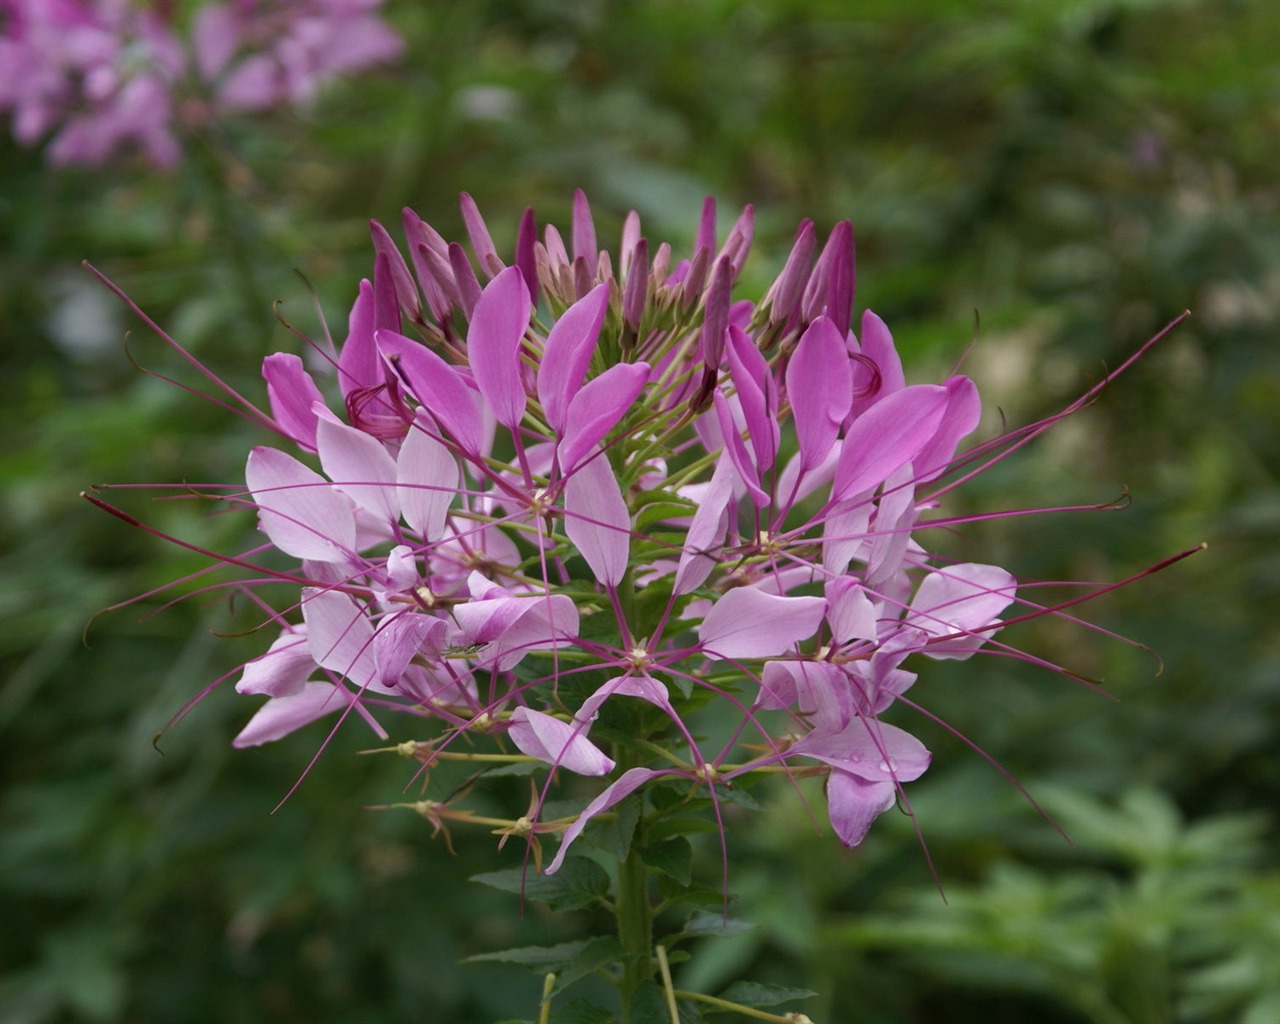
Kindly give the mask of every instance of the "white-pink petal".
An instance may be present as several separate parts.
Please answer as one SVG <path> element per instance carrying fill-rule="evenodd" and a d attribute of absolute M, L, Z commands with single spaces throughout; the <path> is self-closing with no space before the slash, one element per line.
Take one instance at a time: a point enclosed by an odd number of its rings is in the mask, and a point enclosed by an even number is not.
<path fill-rule="evenodd" d="M 459 470 L 455 458 L 445 445 L 430 433 L 423 420 L 419 419 L 410 430 L 401 447 L 396 464 L 399 503 L 405 522 L 426 541 L 439 541 L 443 536 L 449 508 L 459 489 Z"/>
<path fill-rule="evenodd" d="M 750 587 L 740 587 L 726 592 L 712 607 L 697 630 L 705 654 L 713 658 L 766 658 L 782 654 L 796 643 L 813 635 L 822 620 L 826 605 L 824 598 L 775 596 Z"/>
<path fill-rule="evenodd" d="M 246 467 L 246 482 L 259 509 L 260 526 L 277 548 L 297 558 L 326 562 L 344 562 L 356 547 L 356 526 L 353 502 L 348 497 L 338 492 L 331 483 L 287 454 L 275 449 L 259 447 L 251 451 Z"/>
<path fill-rule="evenodd" d="M 604 775 L 613 769 L 615 763 L 588 739 L 586 726 L 582 722 L 567 723 L 545 713 L 520 706 L 512 712 L 508 735 L 521 752 L 557 767 L 562 767 L 579 774 L 590 776 Z"/>
<path fill-rule="evenodd" d="M 395 485 L 396 477 L 396 462 L 380 441 L 369 433 L 323 417 L 318 423 L 316 435 L 317 447 L 322 467 L 337 489 L 351 498 L 357 506 L 368 512 L 385 528 L 399 519 L 399 511 Z"/>
<path fill-rule="evenodd" d="M 660 774 L 652 769 L 637 766 L 625 772 L 586 806 L 573 824 L 566 829 L 561 839 L 561 844 L 554 858 L 545 870 L 545 874 L 554 874 L 562 865 L 569 848 L 594 817 L 620 802 L 646 782 Z"/>

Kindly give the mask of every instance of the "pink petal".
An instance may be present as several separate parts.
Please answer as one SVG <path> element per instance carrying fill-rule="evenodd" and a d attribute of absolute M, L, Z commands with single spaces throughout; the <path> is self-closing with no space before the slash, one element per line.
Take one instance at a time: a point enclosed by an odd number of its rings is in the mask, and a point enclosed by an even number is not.
<path fill-rule="evenodd" d="M 304 448 L 314 451 L 316 446 L 317 415 L 313 408 L 316 403 L 324 404 L 324 399 L 311 376 L 307 373 L 300 358 L 292 353 L 273 353 L 263 360 L 262 374 L 267 384 L 268 396 L 273 416 L 283 433 Z"/>
<path fill-rule="evenodd" d="M 562 473 L 571 474 L 581 461 L 596 450 L 597 445 L 631 408 L 648 381 L 651 367 L 645 362 L 615 364 L 595 378 L 574 395 L 569 404 L 559 454 Z"/>
<path fill-rule="evenodd" d="M 467 343 L 468 359 L 477 385 L 493 410 L 498 422 L 509 428 L 515 428 L 523 416 L 527 400 L 520 375 L 520 350 L 522 338 L 530 320 L 531 308 L 529 293 L 519 268 L 510 267 L 498 274 L 484 289 L 471 317 Z"/>
<path fill-rule="evenodd" d="M 896 392 L 878 403 L 854 421 L 843 442 L 832 488 L 832 501 L 840 502 L 879 485 L 896 470 L 911 460 L 935 435 L 950 399 L 946 388 L 932 385 L 915 385 Z"/>
<path fill-rule="evenodd" d="M 913 460 L 917 482 L 929 481 L 945 472 L 961 439 L 977 428 L 981 417 L 981 402 L 976 385 L 969 377 L 955 376 L 944 382 L 949 394 L 949 400 L 942 420 L 934 437 Z"/>
<path fill-rule="evenodd" d="M 772 466 L 777 453 L 780 435 L 776 406 L 776 388 L 768 363 L 751 338 L 739 326 L 731 325 L 728 330 L 728 344 L 727 349 L 732 378 L 743 413 L 758 474 L 763 475 Z"/>
<path fill-rule="evenodd" d="M 561 839 L 561 844 L 554 858 L 545 870 L 545 874 L 554 874 L 562 865 L 569 848 L 594 817 L 602 813 L 623 800 L 647 781 L 659 775 L 657 771 L 647 768 L 637 767 L 628 770 L 590 802 L 579 814 L 575 822 L 566 829 Z"/>
<path fill-rule="evenodd" d="M 861 355 L 871 360 L 876 368 L 874 377 L 879 379 L 875 390 L 861 398 L 855 398 L 852 409 L 853 416 L 859 416 L 884 398 L 905 388 L 905 378 L 901 362 L 888 327 L 881 318 L 868 309 L 863 315 L 861 326 Z M 874 382 L 868 367 L 859 365 L 859 372 L 855 374 L 855 391 L 860 393 Z"/>
<path fill-rule="evenodd" d="M 588 723 L 594 721 L 600 707 L 605 701 L 614 696 L 630 696 L 637 697 L 662 709 L 670 714 L 675 714 L 669 699 L 669 694 L 665 685 L 649 676 L 624 676 L 613 679 L 599 687 L 593 694 L 586 699 L 574 716 L 576 720 Z"/>
<path fill-rule="evenodd" d="M 374 340 L 374 298 L 373 285 L 367 280 L 361 280 L 358 297 L 349 314 L 349 328 L 347 337 L 341 348 L 338 363 L 338 380 L 344 399 L 355 391 L 380 385 L 383 381 L 383 371 Z"/>
<path fill-rule="evenodd" d="M 782 654 L 799 641 L 813 635 L 821 622 L 825 611 L 825 600 L 817 597 L 786 597 L 771 595 L 750 587 L 740 587 L 729 591 L 714 604 L 699 627 L 698 633 L 705 654 L 712 658 L 766 658 Z"/>
<path fill-rule="evenodd" d="M 363 607 L 348 595 L 314 588 L 302 588 L 302 613 L 307 626 L 309 650 L 316 663 L 322 667 L 348 678 L 357 687 L 364 688 L 375 682 L 378 676 L 374 646 L 374 628 Z"/>
<path fill-rule="evenodd" d="M 584 463 L 566 479 L 564 489 L 565 533 L 583 556 L 598 581 L 608 587 L 616 587 L 628 569 L 631 521 L 628 508 L 607 457 L 602 453 Z"/>
<path fill-rule="evenodd" d="M 246 467 L 246 482 L 259 509 L 260 526 L 277 548 L 295 557 L 323 562 L 344 562 L 356 547 L 356 525 L 353 505 L 350 499 L 336 491 L 329 482 L 290 456 L 276 449 L 257 447 L 251 451 Z"/>
<path fill-rule="evenodd" d="M 234 748 L 255 746 L 274 741 L 326 715 L 342 709 L 354 700 L 354 696 L 342 688 L 326 682 L 310 682 L 298 694 L 270 699 L 259 709 L 232 742 Z"/>
<path fill-rule="evenodd" d="M 855 640 L 875 640 L 877 636 L 877 611 L 866 591 L 855 578 L 842 576 L 828 582 L 824 590 L 828 605 L 827 619 L 831 628 L 833 644 L 845 644 Z"/>
<path fill-rule="evenodd" d="M 802 468 L 806 471 L 820 464 L 831 450 L 836 440 L 840 427 L 850 408 L 852 393 L 852 369 L 844 340 L 830 319 L 822 317 L 812 323 L 801 338 L 787 366 L 785 379 L 802 459 Z"/>
<path fill-rule="evenodd" d="M 849 848 L 861 844 L 874 820 L 881 814 L 893 807 L 896 801 L 897 787 L 893 781 L 869 781 L 848 773 L 836 770 L 829 774 L 826 785 L 829 820 L 840 841 Z"/>
<path fill-rule="evenodd" d="M 999 566 L 963 563 L 930 573 L 920 584 L 904 622 L 934 637 L 948 637 L 961 634 L 940 644 L 928 644 L 921 652 L 937 659 L 963 659 L 968 657 L 996 632 L 991 626 L 1014 599 L 1017 583 L 1016 578 Z"/>
<path fill-rule="evenodd" d="M 686 536 L 686 541 L 675 576 L 672 595 L 680 596 L 694 590 L 704 582 L 716 566 L 718 552 L 723 543 L 728 525 L 730 504 L 733 496 L 734 467 L 726 454 L 718 461 L 709 486 L 701 499 Z"/>
<path fill-rule="evenodd" d="M 486 432 L 479 397 L 452 366 L 424 345 L 402 335 L 383 331 L 377 335 L 378 348 L 383 357 L 401 378 L 414 396 L 468 454 L 478 455 L 487 448 Z"/>
<path fill-rule="evenodd" d="M 478 263 L 487 276 L 491 277 L 502 268 L 502 264 L 483 218 L 473 198 L 464 191 L 460 196 L 461 211 L 469 238 Z"/>
<path fill-rule="evenodd" d="M 734 416 L 734 407 L 718 388 L 712 394 L 716 420 L 723 442 L 724 450 L 733 464 L 753 503 L 758 508 L 764 508 L 770 501 L 769 495 L 760 485 L 760 473 L 755 464 L 751 453 L 742 439 L 739 428 Z M 732 402 L 737 402 L 736 395 Z"/>
<path fill-rule="evenodd" d="M 557 767 L 562 767 L 581 775 L 598 776 L 607 774 L 616 764 L 588 739 L 584 725 L 579 722 L 569 724 L 545 713 L 520 706 L 512 712 L 508 734 L 512 741 L 521 752 Z"/>
<path fill-rule="evenodd" d="M 568 405 L 580 388 L 594 352 L 608 306 L 609 286 L 602 283 L 566 310 L 550 330 L 538 370 L 537 391 L 548 425 L 558 433 L 563 433 Z"/>
<path fill-rule="evenodd" d="M 399 511 L 395 486 L 396 476 L 396 463 L 381 442 L 368 433 L 325 418 L 318 423 L 317 446 L 322 467 L 337 489 L 352 499 L 357 506 L 369 512 L 384 526 L 398 521 Z"/>
<path fill-rule="evenodd" d="M 571 225 L 573 253 L 574 259 L 583 258 L 591 264 L 595 263 L 598 253 L 594 224 L 586 195 L 581 189 L 576 189 L 573 199 Z"/>
<path fill-rule="evenodd" d="M 808 756 L 869 781 L 910 781 L 920 777 L 929 766 L 931 755 L 918 739 L 906 731 L 873 718 L 854 717 L 844 729 L 835 732 L 816 729 L 792 745 L 788 754 Z"/>
<path fill-rule="evenodd" d="M 449 508 L 460 486 L 458 465 L 452 453 L 419 422 L 409 432 L 399 451 L 396 468 L 399 502 L 405 522 L 426 541 L 439 541 L 443 536 Z"/>
<path fill-rule="evenodd" d="M 263 655 L 245 664 L 242 674 L 235 687 L 239 694 L 262 694 L 273 697 L 289 696 L 302 692 L 304 685 L 317 668 L 311 655 L 304 628 L 283 632 Z"/>

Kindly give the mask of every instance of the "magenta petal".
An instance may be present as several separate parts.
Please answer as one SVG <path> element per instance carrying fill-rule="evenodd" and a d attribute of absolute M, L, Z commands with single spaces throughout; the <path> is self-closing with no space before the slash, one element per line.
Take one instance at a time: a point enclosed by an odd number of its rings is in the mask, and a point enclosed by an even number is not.
<path fill-rule="evenodd" d="M 275 449 L 259 447 L 251 451 L 246 467 L 246 482 L 259 509 L 260 526 L 277 548 L 295 557 L 323 562 L 343 562 L 356 547 L 356 525 L 353 505 L 350 499 L 336 491 L 328 481 L 285 453 Z"/>
<path fill-rule="evenodd" d="M 609 302 L 609 285 L 600 284 L 564 312 L 552 328 L 547 338 L 543 355 L 538 368 L 537 391 L 548 425 L 559 434 L 564 430 L 568 405 L 580 388 L 594 352 Z"/>
<path fill-rule="evenodd" d="M 840 841 L 849 848 L 861 843 L 875 819 L 895 804 L 897 785 L 891 781 L 869 781 L 848 773 L 836 770 L 829 773 L 826 786 L 829 820 Z"/>
<path fill-rule="evenodd" d="M 460 196 L 460 206 L 465 226 L 477 260 L 486 277 L 490 277 L 503 267 L 483 218 L 473 198 L 464 191 Z"/>
<path fill-rule="evenodd" d="M 594 817 L 602 813 L 623 800 L 647 781 L 659 775 L 658 771 L 642 767 L 637 767 L 628 770 L 590 802 L 579 814 L 575 822 L 564 831 L 557 853 L 546 869 L 544 874 L 554 874 L 562 865 L 569 848 Z"/>
<path fill-rule="evenodd" d="M 923 482 L 934 478 L 945 472 L 961 439 L 977 428 L 981 417 L 981 400 L 976 386 L 970 378 L 962 376 L 954 376 L 945 381 L 943 386 L 948 390 L 949 398 L 944 416 L 934 437 L 913 460 L 917 482 Z"/>
<path fill-rule="evenodd" d="M 742 438 L 729 400 L 717 389 L 712 394 L 717 425 L 720 429 L 725 451 L 746 488 L 753 503 L 758 508 L 764 508 L 769 502 L 769 494 L 759 485 L 760 473 L 753 461 L 752 455 Z"/>
<path fill-rule="evenodd" d="M 832 501 L 840 502 L 877 486 L 895 471 L 908 462 L 933 438 L 944 415 L 949 399 L 947 388 L 931 385 L 914 385 L 891 394 L 855 420 L 844 439 L 832 487 Z"/>
<path fill-rule="evenodd" d="M 536 710 L 520 707 L 512 711 L 508 735 L 521 752 L 557 767 L 562 767 L 581 775 L 598 776 L 607 774 L 616 764 L 588 739 L 585 726 L 578 722 L 571 724 Z"/>
<path fill-rule="evenodd" d="M 577 189 L 574 194 L 572 208 L 571 228 L 573 255 L 574 259 L 583 258 L 593 267 L 598 257 L 598 250 L 594 225 L 587 198 L 582 189 Z"/>
<path fill-rule="evenodd" d="M 650 368 L 646 362 L 616 364 L 592 380 L 573 396 L 567 411 L 565 427 L 559 450 L 559 459 L 562 472 L 571 474 L 580 462 L 595 451 L 597 445 L 630 409 L 648 381 Z"/>
<path fill-rule="evenodd" d="M 377 256 L 385 257 L 396 299 L 400 307 L 409 313 L 411 318 L 418 319 L 421 315 L 421 300 L 418 289 L 401 253 L 384 227 L 375 220 L 370 220 L 371 237 Z M 397 325 L 387 324 L 393 328 Z"/>
<path fill-rule="evenodd" d="M 498 422 L 513 430 L 519 423 L 526 407 L 526 397 L 520 375 L 520 350 L 522 338 L 530 320 L 531 312 L 529 293 L 519 268 L 511 266 L 498 274 L 484 289 L 472 315 L 467 342 L 468 359 L 477 385 L 493 410 Z"/>
<path fill-rule="evenodd" d="M 464 380 L 453 366 L 425 346 L 407 337 L 391 332 L 379 332 L 377 340 L 380 352 L 405 383 L 407 388 L 468 454 L 478 455 L 487 447 L 486 434 L 479 396 Z"/>
<path fill-rule="evenodd" d="M 629 511 L 607 457 L 600 454 L 585 461 L 567 479 L 564 486 L 565 532 L 587 562 L 597 580 L 605 586 L 614 587 L 620 582 L 628 567 L 631 525 Z"/>
<path fill-rule="evenodd" d="M 367 280 L 361 280 L 358 297 L 349 314 L 349 331 L 338 358 L 338 376 L 340 388 L 344 399 L 356 391 L 377 386 L 383 383 L 383 371 L 374 339 L 374 298 L 373 285 Z"/>
<path fill-rule="evenodd" d="M 903 389 L 906 383 L 900 357 L 897 352 L 890 331 L 882 319 L 870 310 L 865 310 L 862 318 L 860 343 L 861 355 L 871 361 L 875 368 L 873 373 L 866 367 L 860 367 L 861 372 L 855 376 L 855 391 L 861 393 L 874 384 L 875 388 L 853 402 L 853 415 L 859 415 L 884 398 Z"/>
<path fill-rule="evenodd" d="M 459 469 L 453 454 L 419 422 L 408 433 L 398 455 L 396 470 L 399 501 L 405 522 L 426 541 L 438 541 L 443 537 L 448 511 L 459 489 Z"/>
<path fill-rule="evenodd" d="M 827 616 L 834 644 L 845 644 L 855 640 L 875 640 L 878 634 L 876 609 L 863 586 L 854 577 L 842 576 L 828 582 L 824 590 L 828 605 Z"/>
<path fill-rule="evenodd" d="M 399 519 L 399 513 L 395 486 L 396 476 L 396 463 L 381 442 L 368 433 L 325 418 L 318 423 L 317 445 L 322 467 L 337 489 L 348 496 L 361 508 L 371 513 L 385 527 Z"/>
<path fill-rule="evenodd" d="M 813 322 L 800 339 L 787 366 L 785 378 L 788 397 L 795 422 L 803 469 L 807 471 L 823 462 L 836 440 L 840 427 L 850 408 L 852 393 L 852 369 L 844 339 L 829 318 L 822 317 Z"/>
<path fill-rule="evenodd" d="M 817 597 L 787 597 L 771 595 L 750 587 L 739 587 L 724 594 L 712 607 L 699 627 L 698 633 L 705 654 L 712 658 L 765 658 L 782 654 L 799 641 L 813 635 L 824 616 L 825 600 Z"/>
<path fill-rule="evenodd" d="M 354 698 L 352 694 L 327 682 L 307 682 L 300 692 L 289 696 L 272 698 L 258 710 L 232 742 L 234 748 L 255 746 L 274 741 L 326 715 L 346 707 Z"/>
<path fill-rule="evenodd" d="M 300 358 L 291 353 L 273 353 L 263 360 L 262 374 L 267 384 L 268 396 L 273 416 L 278 426 L 284 434 L 306 449 L 315 451 L 317 416 L 313 406 L 317 403 L 324 404 L 324 399 L 311 376 L 307 373 Z"/>
<path fill-rule="evenodd" d="M 742 410 L 755 459 L 757 474 L 762 475 L 772 466 L 777 453 L 780 436 L 780 430 L 776 415 L 776 388 L 768 363 L 751 338 L 739 326 L 731 325 L 728 330 L 728 344 L 727 349 L 732 378 Z"/>

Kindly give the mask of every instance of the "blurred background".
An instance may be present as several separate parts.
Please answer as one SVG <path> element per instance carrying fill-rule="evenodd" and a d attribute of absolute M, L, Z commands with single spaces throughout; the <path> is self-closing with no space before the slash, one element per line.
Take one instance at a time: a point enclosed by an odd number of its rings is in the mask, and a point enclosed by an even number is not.
<path fill-rule="evenodd" d="M 1262 0 L 885 0 L 660 0 L 404 2 L 380 11 L 405 42 L 401 58 L 328 84 L 309 105 L 214 119 L 181 136 L 181 160 L 165 171 L 127 153 L 97 167 L 52 167 L 42 150 L 0 140 L 0 430 L 0 1020 L 6 1022 L 482 1022 L 535 1017 L 540 978 L 461 959 L 489 949 L 579 937 L 596 922 L 548 915 L 466 879 L 512 862 L 482 830 L 454 832 L 455 857 L 417 816 L 364 809 L 398 800 L 409 775 L 404 762 L 356 757 L 365 737 L 339 735 L 288 802 L 271 813 L 316 753 L 323 725 L 264 748 L 232 753 L 229 743 L 253 709 L 225 685 L 153 746 L 153 737 L 196 691 L 262 650 L 261 637 L 224 637 L 233 615 L 215 594 L 163 608 L 170 594 L 103 611 L 203 567 L 205 560 L 101 513 L 77 496 L 93 483 L 238 481 L 257 429 L 139 368 L 208 387 L 80 266 L 88 259 L 221 377 L 260 401 L 262 355 L 331 329 L 341 339 L 359 278 L 371 275 L 370 217 L 397 229 L 406 204 L 450 238 L 463 238 L 457 193 L 475 196 L 503 253 L 525 206 L 564 226 L 575 187 L 589 194 L 602 240 L 616 239 L 627 210 L 639 210 L 649 238 L 689 249 L 703 195 L 717 197 L 723 224 L 753 202 L 758 232 L 740 294 L 757 296 L 783 262 L 799 219 L 856 225 L 859 307 L 873 307 L 892 327 L 911 381 L 938 380 L 963 355 L 985 398 L 987 435 L 1060 409 L 1186 308 L 1194 315 L 1087 410 L 955 495 L 968 511 L 1129 501 L 1125 510 L 1012 519 L 936 539 L 944 550 L 1002 564 L 1022 578 L 1118 580 L 1203 541 L 1207 551 L 1087 606 L 1082 616 L 1144 648 L 1056 621 L 1010 628 L 1003 638 L 1104 682 L 1114 702 L 1062 676 L 999 657 L 928 666 L 912 695 L 950 730 L 901 708 L 894 713 L 935 751 L 933 768 L 909 790 L 929 856 L 907 816 L 887 814 L 860 849 L 847 852 L 784 786 L 729 831 L 734 913 L 759 927 L 697 948 L 679 983 L 712 992 L 739 978 L 816 989 L 804 1012 L 823 1022 L 1280 1022 L 1280 486 L 1280 5 Z M 105 494 L 162 529 L 219 551 L 244 542 L 248 521 L 129 491 Z M 962 735 L 1000 762 L 1063 827 L 1068 844 Z"/>

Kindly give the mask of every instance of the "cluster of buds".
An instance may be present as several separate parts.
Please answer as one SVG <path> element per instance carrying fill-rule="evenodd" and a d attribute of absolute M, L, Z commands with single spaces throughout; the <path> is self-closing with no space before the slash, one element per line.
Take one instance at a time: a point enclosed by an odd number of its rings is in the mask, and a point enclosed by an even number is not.
<path fill-rule="evenodd" d="M 502 757 L 601 780 L 600 788 L 576 817 L 541 823 L 536 799 L 521 833 L 563 832 L 551 872 L 590 820 L 652 781 L 674 780 L 712 796 L 753 772 L 824 776 L 830 825 L 852 847 L 928 766 L 931 754 L 913 734 L 882 719 L 930 661 L 966 659 L 984 648 L 1046 664 L 995 639 L 1010 621 L 1056 612 L 1095 591 L 1047 607 L 1019 594 L 1014 576 L 996 565 L 936 559 L 919 541 L 924 529 L 964 522 L 936 512 L 946 492 L 1088 401 L 1094 391 L 1057 416 L 955 454 L 980 421 L 979 393 L 968 376 L 908 385 L 888 327 L 869 310 L 853 332 L 855 265 L 852 226 L 839 223 L 819 251 L 812 222 L 802 224 L 787 262 L 760 303 L 731 296 L 753 236 L 749 206 L 718 245 L 713 202 L 707 202 L 689 259 L 647 243 L 635 213 L 626 218 L 617 264 L 599 248 L 586 196 L 576 194 L 568 242 L 550 225 L 539 237 L 531 211 L 521 221 L 512 262 L 502 260 L 471 197 L 462 201 L 473 257 L 406 210 L 407 259 L 381 224 L 373 224 L 374 276 L 361 284 L 342 346 L 317 345 L 311 361 L 277 352 L 263 362 L 270 409 L 243 408 L 295 450 L 259 446 L 248 456 L 246 486 L 220 500 L 253 509 L 269 547 L 289 557 L 290 569 L 269 568 L 255 550 L 224 561 L 295 589 L 289 608 L 258 604 L 279 633 L 266 653 L 242 667 L 236 689 L 267 699 L 236 739 L 238 747 L 273 741 L 328 714 L 361 719 L 384 741 L 388 711 L 406 714 L 427 737 L 398 744 L 429 768 L 463 736 L 492 740 Z M 717 714 L 717 728 L 702 730 L 698 715 Z"/>
<path fill-rule="evenodd" d="M 0 0 L 0 110 L 12 110 L 15 139 L 33 146 L 53 130 L 47 157 L 56 164 L 101 164 L 128 145 L 138 148 L 154 164 L 167 168 L 179 162 L 180 147 L 174 133 L 175 122 L 201 121 L 214 114 L 306 104 L 324 81 L 398 57 L 403 41 L 374 13 L 383 0 L 210 0 L 197 8 L 185 31 L 173 21 L 174 6 L 161 0 Z"/>

